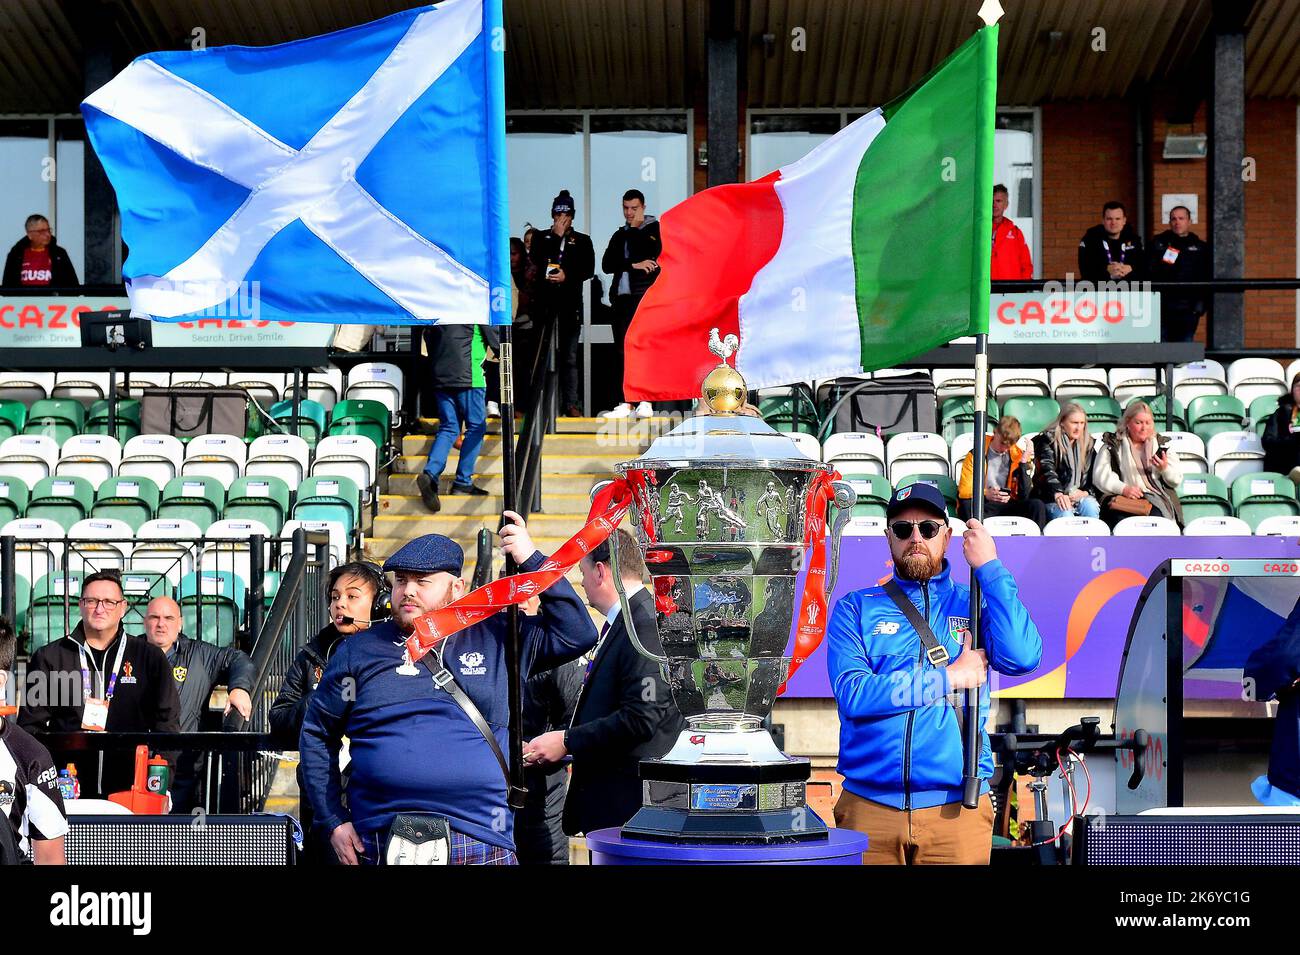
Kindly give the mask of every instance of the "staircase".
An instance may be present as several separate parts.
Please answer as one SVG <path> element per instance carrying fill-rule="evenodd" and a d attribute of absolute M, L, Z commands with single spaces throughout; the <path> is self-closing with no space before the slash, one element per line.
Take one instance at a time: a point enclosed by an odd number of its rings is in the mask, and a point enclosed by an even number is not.
<path fill-rule="evenodd" d="M 431 533 L 443 534 L 459 542 L 466 552 L 465 576 L 472 574 L 478 530 L 485 527 L 495 532 L 503 505 L 502 446 L 500 434 L 488 433 L 480 453 L 474 483 L 490 491 L 490 497 L 441 494 L 442 510 L 437 514 L 428 513 L 419 496 L 416 482 L 434 438 L 423 434 L 406 435 L 401 441 L 401 453 L 388 470 L 386 491 L 380 495 L 379 510 L 366 540 L 366 557 L 380 562 L 412 538 Z M 580 528 L 588 512 L 591 488 L 598 482 L 613 477 L 615 464 L 637 457 L 655 437 L 672 427 L 671 418 L 658 418 L 620 424 L 596 418 L 560 418 L 556 433 L 545 437 L 542 460 L 542 510 L 529 516 L 529 530 L 538 548 L 549 555 Z M 459 452 L 453 448 L 439 490 L 446 489 L 457 467 Z M 489 422 L 489 429 L 500 427 L 495 419 Z"/>

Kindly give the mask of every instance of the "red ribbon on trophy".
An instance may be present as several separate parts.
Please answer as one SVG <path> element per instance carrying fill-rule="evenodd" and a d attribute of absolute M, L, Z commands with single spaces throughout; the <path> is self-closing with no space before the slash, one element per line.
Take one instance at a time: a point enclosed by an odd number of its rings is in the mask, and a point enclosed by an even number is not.
<path fill-rule="evenodd" d="M 796 625 L 793 653 L 786 679 L 778 689 L 777 694 L 783 695 L 789 680 L 820 645 L 825 635 L 828 619 L 828 595 L 826 591 L 826 558 L 827 514 L 829 505 L 836 495 L 831 482 L 841 479 L 840 473 L 817 472 L 810 482 L 806 497 L 805 554 L 809 554 L 809 567 Z"/>
<path fill-rule="evenodd" d="M 632 502 L 631 488 L 625 480 L 617 479 L 602 488 L 593 500 L 586 524 L 536 570 L 498 579 L 472 591 L 443 607 L 416 619 L 413 632 L 404 645 L 413 664 L 448 637 L 512 605 L 521 604 L 543 592 L 562 577 L 590 551 L 608 538 L 622 521 Z"/>

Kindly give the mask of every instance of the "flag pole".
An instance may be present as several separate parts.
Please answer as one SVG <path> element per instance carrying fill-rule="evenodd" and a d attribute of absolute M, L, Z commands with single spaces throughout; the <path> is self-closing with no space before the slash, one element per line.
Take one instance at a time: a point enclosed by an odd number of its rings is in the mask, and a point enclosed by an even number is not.
<path fill-rule="evenodd" d="M 975 438 L 972 455 L 971 517 L 983 521 L 986 460 L 984 441 L 987 428 L 988 354 L 988 322 L 990 302 L 990 267 L 992 247 L 991 196 L 994 156 L 994 129 L 996 104 L 997 22 L 1004 12 L 997 0 L 985 0 L 978 13 L 985 24 L 979 48 L 979 70 L 976 93 L 976 109 L 975 228 L 974 257 L 972 264 L 971 319 L 975 330 L 974 393 L 973 400 Z M 962 804 L 965 809 L 978 809 L 982 785 L 979 773 L 979 761 L 982 748 L 982 729 L 979 720 L 982 686 L 965 689 L 963 705 L 964 759 Z M 982 647 L 980 610 L 981 590 L 973 569 L 970 576 L 969 624 L 972 649 Z"/>

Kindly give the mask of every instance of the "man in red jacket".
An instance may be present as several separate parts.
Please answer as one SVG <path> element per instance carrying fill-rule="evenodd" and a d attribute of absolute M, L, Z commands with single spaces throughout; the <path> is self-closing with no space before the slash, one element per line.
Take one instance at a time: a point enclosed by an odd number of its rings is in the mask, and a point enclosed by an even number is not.
<path fill-rule="evenodd" d="M 991 280 L 1015 280 L 1032 278 L 1032 259 L 1022 230 L 1003 215 L 1009 203 L 1009 194 L 1005 184 L 994 185 L 992 221 L 993 225 L 991 271 Z"/>

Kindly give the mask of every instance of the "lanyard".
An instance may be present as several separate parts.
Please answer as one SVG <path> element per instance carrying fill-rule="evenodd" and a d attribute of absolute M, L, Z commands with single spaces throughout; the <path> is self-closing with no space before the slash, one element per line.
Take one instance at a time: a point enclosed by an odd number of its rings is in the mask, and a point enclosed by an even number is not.
<path fill-rule="evenodd" d="M 123 660 L 126 643 L 125 634 L 119 634 L 119 648 L 115 658 L 114 666 L 108 681 L 104 698 L 106 702 L 111 701 L 114 696 L 118 673 Z M 83 699 L 93 698 L 92 686 L 89 665 L 93 665 L 93 657 L 89 659 L 84 645 L 79 644 L 78 649 L 80 660 L 83 688 Z M 104 677 L 102 672 L 97 669 L 97 674 L 100 678 L 100 685 L 103 686 Z"/>

